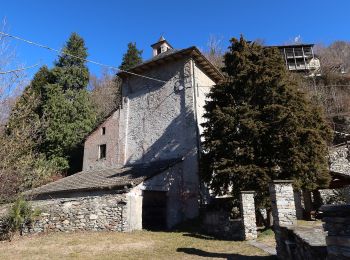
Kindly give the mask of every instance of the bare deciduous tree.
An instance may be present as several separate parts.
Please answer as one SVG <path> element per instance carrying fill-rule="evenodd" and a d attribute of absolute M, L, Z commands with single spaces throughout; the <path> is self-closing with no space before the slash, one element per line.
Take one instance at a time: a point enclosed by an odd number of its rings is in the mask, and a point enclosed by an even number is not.
<path fill-rule="evenodd" d="M 224 63 L 223 64 L 224 58 L 223 60 L 224 51 L 222 45 L 222 38 L 214 35 L 210 35 L 209 39 L 207 43 L 207 49 L 204 50 L 204 56 L 214 65 L 218 68 L 220 69 L 223 67 Z"/>
<path fill-rule="evenodd" d="M 20 94 L 24 87 L 28 82 L 26 75 L 24 70 L 21 70 L 13 72 L 4 74 L 0 74 L 0 125 L 3 126 L 4 125 L 17 96 Z M 0 71 L 7 71 L 21 68 L 24 66 L 18 62 L 17 56 L 14 48 L 10 45 L 9 38 L 3 35 L 0 35 Z M 6 32 L 7 28 L 6 19 L 3 19 L 1 27 L 1 31 Z"/>
<path fill-rule="evenodd" d="M 340 41 L 336 41 L 330 45 L 331 46 L 326 47 L 322 45 L 315 45 L 315 53 L 319 56 L 322 67 L 322 73 L 345 73 L 349 72 L 350 66 L 350 42 Z"/>
<path fill-rule="evenodd" d="M 121 87 L 121 83 L 120 79 L 116 77 L 116 72 L 109 70 L 104 70 L 100 78 L 99 78 L 94 75 L 90 75 L 90 87 L 92 91 L 91 95 L 93 103 L 96 109 L 98 115 L 98 119 L 101 120 L 107 116 L 119 107 L 120 103 L 121 93 L 120 89 Z"/>

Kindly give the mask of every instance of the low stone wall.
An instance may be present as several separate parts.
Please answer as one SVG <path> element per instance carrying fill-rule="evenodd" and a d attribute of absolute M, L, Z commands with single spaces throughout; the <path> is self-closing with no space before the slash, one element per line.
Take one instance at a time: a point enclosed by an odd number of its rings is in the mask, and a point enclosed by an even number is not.
<path fill-rule="evenodd" d="M 324 229 L 328 232 L 326 239 L 328 254 L 328 259 L 332 260 L 336 259 L 337 260 L 350 259 L 350 204 L 346 205 L 334 205 L 336 206 L 328 205 L 322 206 L 321 210 L 323 214 Z"/>
<path fill-rule="evenodd" d="M 322 260 L 326 259 L 327 255 L 327 249 L 325 239 L 325 234 L 321 226 L 317 227 L 287 226 L 289 227 L 280 227 L 276 236 L 279 240 L 279 244 L 278 257 L 281 259 L 291 259 L 302 260 L 306 259 L 315 260 Z"/>
<path fill-rule="evenodd" d="M 240 240 L 244 239 L 243 234 L 243 224 L 242 219 L 235 219 L 231 220 L 228 212 L 222 211 L 216 210 L 218 211 L 208 211 L 204 212 L 202 217 L 203 219 L 201 228 L 204 233 L 214 236 L 218 238 L 232 240 Z"/>
<path fill-rule="evenodd" d="M 106 194 L 108 195 L 96 196 L 91 196 L 72 198 L 58 198 L 45 200 L 31 201 L 33 208 L 37 208 L 41 210 L 41 214 L 31 227 L 27 228 L 23 233 L 36 233 L 54 231 L 59 231 L 68 232 L 81 230 L 88 231 L 110 230 L 113 231 L 126 231 L 128 227 L 127 214 L 126 199 L 124 194 Z"/>
<path fill-rule="evenodd" d="M 326 259 L 327 255 L 327 249 L 325 239 L 325 233 L 322 228 L 321 223 L 318 223 L 318 226 L 304 226 L 297 223 L 296 210 L 294 199 L 295 193 L 293 192 L 292 181 L 284 180 L 278 180 L 271 182 L 269 187 L 272 207 L 274 222 L 274 227 L 276 243 L 276 249 L 278 258 L 281 259 Z"/>

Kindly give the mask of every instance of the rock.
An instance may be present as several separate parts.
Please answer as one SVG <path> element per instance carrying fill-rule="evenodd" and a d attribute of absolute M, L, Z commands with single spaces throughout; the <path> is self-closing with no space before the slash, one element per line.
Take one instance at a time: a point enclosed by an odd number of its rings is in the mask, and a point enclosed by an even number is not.
<path fill-rule="evenodd" d="M 95 220 L 99 217 L 97 215 L 93 214 L 92 213 L 89 217 L 90 220 Z"/>

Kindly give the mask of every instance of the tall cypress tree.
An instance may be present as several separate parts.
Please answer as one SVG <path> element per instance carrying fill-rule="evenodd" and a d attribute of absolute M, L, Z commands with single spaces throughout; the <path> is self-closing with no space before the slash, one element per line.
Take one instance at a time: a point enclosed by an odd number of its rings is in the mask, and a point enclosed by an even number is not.
<path fill-rule="evenodd" d="M 128 45 L 128 47 L 127 51 L 123 56 L 122 62 L 120 66 L 119 65 L 119 69 L 124 70 L 128 70 L 133 67 L 141 63 L 142 63 L 142 50 L 138 50 L 135 43 L 130 42 Z"/>
<path fill-rule="evenodd" d="M 209 100 L 205 106 L 206 111 L 204 116 L 207 120 L 204 124 L 204 135 L 202 163 L 202 177 L 216 194 L 224 194 L 230 192 L 237 198 L 241 190 L 257 190 L 257 200 L 260 205 L 268 205 L 268 183 L 275 179 L 293 179 L 295 187 L 311 190 L 326 186 L 330 180 L 327 157 L 327 142 L 331 141 L 332 136 L 331 131 L 320 109 L 311 104 L 297 88 L 296 84 L 291 80 L 278 50 L 271 48 L 265 48 L 255 43 L 246 42 L 243 37 L 239 40 L 233 38 L 229 50 L 225 56 L 225 66 L 223 70 L 227 73 L 228 77 L 224 83 L 213 88 L 209 95 Z"/>

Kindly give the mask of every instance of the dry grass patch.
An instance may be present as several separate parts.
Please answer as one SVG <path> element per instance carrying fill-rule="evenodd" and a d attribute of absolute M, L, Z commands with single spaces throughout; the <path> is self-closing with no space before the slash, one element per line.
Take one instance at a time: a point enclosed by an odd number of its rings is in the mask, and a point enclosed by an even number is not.
<path fill-rule="evenodd" d="M 259 242 L 267 245 L 274 248 L 276 247 L 275 234 L 273 230 L 269 229 L 268 229 L 264 231 L 263 230 L 260 234 L 259 232 L 257 240 Z"/>
<path fill-rule="evenodd" d="M 208 259 L 209 257 L 215 259 L 275 259 L 261 250 L 254 247 L 244 242 L 225 241 L 210 239 L 189 233 L 183 232 L 154 232 L 141 231 L 129 233 L 104 232 L 58 233 L 53 233 L 46 235 L 39 235 L 21 238 L 17 238 L 11 242 L 0 242 L 0 259 L 77 259 Z"/>

